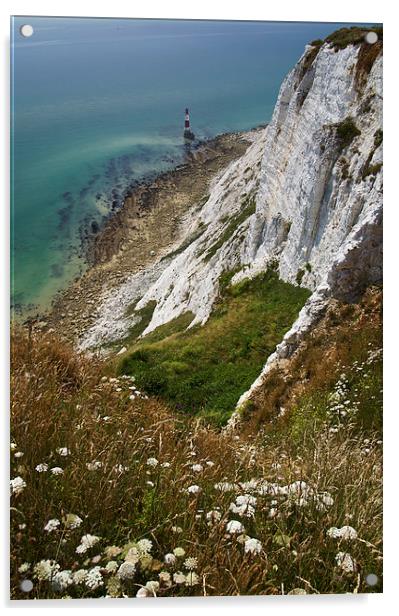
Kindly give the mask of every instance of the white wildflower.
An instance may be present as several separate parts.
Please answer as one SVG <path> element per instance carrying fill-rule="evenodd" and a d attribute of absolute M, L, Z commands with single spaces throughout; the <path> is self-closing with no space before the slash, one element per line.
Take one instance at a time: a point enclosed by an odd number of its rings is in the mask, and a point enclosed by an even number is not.
<path fill-rule="evenodd" d="M 136 594 L 137 599 L 138 598 L 146 598 L 150 596 L 149 590 L 147 588 L 143 587 L 140 587 Z"/>
<path fill-rule="evenodd" d="M 182 533 L 183 531 L 183 529 L 179 526 L 172 526 L 171 529 L 173 533 L 178 534 Z"/>
<path fill-rule="evenodd" d="M 68 513 L 63 519 L 63 522 L 66 529 L 71 530 L 78 528 L 82 524 L 83 520 L 77 515 L 72 513 Z"/>
<path fill-rule="evenodd" d="M 56 450 L 59 455 L 63 457 L 68 457 L 66 456 L 70 455 L 70 450 L 66 447 L 61 447 Z"/>
<path fill-rule="evenodd" d="M 163 462 L 161 465 L 162 468 L 169 468 L 171 467 L 171 463 L 169 462 Z"/>
<path fill-rule="evenodd" d="M 116 572 L 118 568 L 118 564 L 117 561 L 110 561 L 106 564 L 105 568 L 108 572 L 113 573 L 115 573 Z"/>
<path fill-rule="evenodd" d="M 183 566 L 187 569 L 192 570 L 196 569 L 198 565 L 198 561 L 197 558 L 193 557 L 189 557 L 184 561 Z"/>
<path fill-rule="evenodd" d="M 170 587 L 172 583 L 171 574 L 167 571 L 161 571 L 159 574 L 159 579 L 161 584 L 165 584 L 168 587 Z"/>
<path fill-rule="evenodd" d="M 173 565 L 172 566 L 176 563 L 176 558 L 175 554 L 171 553 L 167 553 L 164 557 L 164 562 L 169 565 Z"/>
<path fill-rule="evenodd" d="M 123 474 L 123 473 L 128 471 L 129 469 L 129 467 L 121 464 L 114 465 L 113 470 L 113 471 L 119 474 Z"/>
<path fill-rule="evenodd" d="M 147 463 L 148 466 L 155 468 L 158 464 L 159 463 L 157 459 L 153 457 L 149 457 L 151 458 L 148 458 L 146 463 Z"/>
<path fill-rule="evenodd" d="M 21 573 L 25 573 L 30 569 L 30 565 L 32 565 L 28 562 L 24 562 L 26 563 L 21 564 L 19 568 L 18 567 L 18 572 Z"/>
<path fill-rule="evenodd" d="M 221 513 L 216 510 L 212 510 L 208 512 L 207 511 L 206 518 L 209 526 L 213 525 L 219 522 L 221 518 Z"/>
<path fill-rule="evenodd" d="M 52 578 L 51 582 L 53 589 L 57 592 L 61 592 L 67 589 L 73 582 L 72 574 L 70 570 L 64 570 L 56 573 Z"/>
<path fill-rule="evenodd" d="M 62 475 L 64 472 L 62 468 L 60 467 L 55 467 L 51 468 L 51 473 L 55 475 Z"/>
<path fill-rule="evenodd" d="M 327 535 L 331 538 L 337 539 L 352 540 L 357 539 L 358 535 L 357 531 L 353 527 L 345 525 L 342 528 L 332 527 L 327 531 Z"/>
<path fill-rule="evenodd" d="M 133 546 L 128 551 L 125 557 L 125 562 L 129 562 L 133 564 L 137 564 L 138 563 L 140 559 L 140 555 L 139 551 L 137 547 Z"/>
<path fill-rule="evenodd" d="M 201 488 L 197 485 L 192 485 L 187 488 L 187 492 L 190 494 L 198 494 L 201 490 Z"/>
<path fill-rule="evenodd" d="M 145 538 L 140 540 L 137 543 L 137 547 L 140 553 L 143 554 L 147 554 L 151 552 L 152 546 L 153 545 L 151 540 Z"/>
<path fill-rule="evenodd" d="M 27 485 L 23 478 L 19 476 L 15 478 L 10 480 L 10 485 L 11 493 L 17 495 L 21 493 Z"/>
<path fill-rule="evenodd" d="M 212 461 L 210 460 L 206 462 L 206 464 L 208 467 L 212 467 L 216 464 Z"/>
<path fill-rule="evenodd" d="M 151 594 L 154 596 L 156 596 L 156 594 L 159 590 L 160 586 L 159 582 L 155 580 L 151 580 L 147 582 L 145 586 L 150 593 Z"/>
<path fill-rule="evenodd" d="M 40 473 L 49 471 L 48 470 L 48 464 L 44 463 L 39 463 L 35 468 L 36 471 Z"/>
<path fill-rule="evenodd" d="M 96 566 L 88 570 L 85 581 L 85 584 L 89 589 L 94 590 L 98 588 L 103 585 L 103 579 L 102 575 L 100 571 L 101 568 L 98 566 Z"/>
<path fill-rule="evenodd" d="M 222 492 L 226 492 L 234 490 L 235 487 L 234 484 L 233 484 L 226 482 L 220 482 L 214 485 L 215 489 Z"/>
<path fill-rule="evenodd" d="M 103 466 L 101 461 L 95 460 L 89 463 L 86 463 L 86 466 L 89 471 L 94 471 L 98 470 Z"/>
<path fill-rule="evenodd" d="M 259 554 L 262 550 L 262 543 L 258 540 L 254 538 L 250 538 L 245 541 L 244 548 L 245 553 L 255 554 Z"/>
<path fill-rule="evenodd" d="M 89 534 L 85 534 L 87 535 L 82 536 L 80 544 L 76 549 L 76 553 L 82 554 L 99 542 L 100 538 L 96 536 Z"/>
<path fill-rule="evenodd" d="M 50 519 L 47 523 L 44 529 L 46 532 L 50 533 L 57 529 L 60 525 L 60 521 L 57 519 Z"/>
<path fill-rule="evenodd" d="M 60 568 L 59 564 L 58 564 L 53 560 L 40 560 L 34 567 L 34 575 L 39 581 L 50 580 Z"/>
<path fill-rule="evenodd" d="M 24 453 L 20 451 L 18 453 L 17 451 L 14 455 L 14 457 L 18 459 L 23 457 Z"/>
<path fill-rule="evenodd" d="M 80 569 L 75 572 L 72 575 L 73 582 L 75 585 L 79 585 L 85 582 L 87 574 L 87 570 L 83 569 Z"/>
<path fill-rule="evenodd" d="M 197 585 L 199 582 L 199 577 L 194 571 L 190 571 L 186 576 L 185 582 L 186 586 L 192 587 L 193 586 Z"/>
<path fill-rule="evenodd" d="M 135 565 L 131 562 L 124 561 L 120 566 L 118 570 L 117 575 L 121 580 L 128 580 L 133 578 L 135 574 L 136 569 Z"/>
<path fill-rule="evenodd" d="M 226 529 L 227 533 L 232 534 L 237 534 L 245 532 L 245 529 L 241 522 L 240 522 L 236 520 L 230 520 L 226 525 Z"/>
<path fill-rule="evenodd" d="M 146 482 L 147 485 L 151 488 L 153 488 L 155 486 L 154 482 L 153 482 L 149 480 L 149 481 Z"/>
<path fill-rule="evenodd" d="M 174 547 L 173 554 L 177 557 L 183 557 L 185 554 L 185 550 L 181 547 L 176 547 L 175 549 Z"/>
<path fill-rule="evenodd" d="M 342 569 L 344 572 L 348 573 L 355 572 L 357 568 L 355 561 L 349 553 L 344 552 L 340 552 L 336 555 L 335 559 L 338 567 Z"/>
<path fill-rule="evenodd" d="M 186 576 L 181 571 L 177 571 L 179 572 L 174 573 L 173 577 L 173 581 L 177 584 L 181 584 L 185 583 L 186 579 Z"/>
<path fill-rule="evenodd" d="M 204 467 L 200 464 L 195 464 L 191 466 L 191 468 L 192 470 L 197 473 L 202 472 Z"/>
<path fill-rule="evenodd" d="M 15 450 L 17 448 L 17 444 L 15 442 L 11 442 L 10 445 L 10 447 L 11 451 Z"/>

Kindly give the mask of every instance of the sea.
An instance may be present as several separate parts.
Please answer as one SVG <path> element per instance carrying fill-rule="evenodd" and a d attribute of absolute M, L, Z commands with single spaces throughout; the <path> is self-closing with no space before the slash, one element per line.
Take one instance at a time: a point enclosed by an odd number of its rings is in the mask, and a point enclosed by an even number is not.
<path fill-rule="evenodd" d="M 302 54 L 306 43 L 318 39 L 347 24 L 328 23 L 253 22 L 33 17 L 12 17 L 11 29 L 11 300 L 13 315 L 20 319 L 47 310 L 55 295 L 84 271 L 86 264 L 82 249 L 88 233 L 95 232 L 104 220 L 121 205 L 125 193 L 134 182 L 173 167 L 182 161 L 184 153 L 184 108 L 189 107 L 192 129 L 198 139 L 206 139 L 223 132 L 247 130 L 270 120 L 282 80 Z M 33 26 L 33 35 L 25 39 L 19 30 L 24 23 Z"/>

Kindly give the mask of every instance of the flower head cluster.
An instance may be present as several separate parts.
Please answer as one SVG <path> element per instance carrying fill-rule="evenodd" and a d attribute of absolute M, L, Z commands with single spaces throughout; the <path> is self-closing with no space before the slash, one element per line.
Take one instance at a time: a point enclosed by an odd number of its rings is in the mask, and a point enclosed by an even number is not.
<path fill-rule="evenodd" d="M 231 535 L 236 535 L 245 532 L 245 529 L 243 525 L 240 521 L 234 520 L 232 520 L 227 523 L 226 528 L 227 533 Z"/>
<path fill-rule="evenodd" d="M 201 488 L 197 485 L 192 485 L 187 488 L 187 492 L 190 494 L 198 494 L 201 490 Z"/>
<path fill-rule="evenodd" d="M 45 472 L 47 472 L 49 467 L 47 463 L 39 463 L 35 468 L 36 471 L 40 473 Z"/>
<path fill-rule="evenodd" d="M 96 536 L 89 534 L 87 534 L 82 536 L 80 544 L 76 549 L 76 553 L 77 553 L 81 554 L 86 552 L 92 547 L 99 542 L 100 538 Z"/>
<path fill-rule="evenodd" d="M 331 527 L 327 532 L 327 536 L 334 539 L 355 540 L 358 536 L 357 531 L 352 527 L 347 525 L 340 528 L 335 527 Z"/>
<path fill-rule="evenodd" d="M 117 575 L 121 580 L 128 580 L 133 579 L 134 575 L 135 575 L 136 569 L 135 565 L 131 562 L 127 561 L 124 561 L 120 566 L 118 570 Z"/>
<path fill-rule="evenodd" d="M 71 530 L 78 528 L 82 524 L 83 520 L 77 515 L 72 513 L 68 513 L 63 519 L 63 522 L 66 529 Z"/>
<path fill-rule="evenodd" d="M 34 576 L 40 581 L 51 580 L 54 575 L 59 571 L 60 567 L 56 561 L 52 560 L 40 560 L 34 567 Z"/>
<path fill-rule="evenodd" d="M 262 543 L 258 540 L 254 538 L 249 538 L 245 541 L 244 545 L 244 549 L 245 553 L 254 554 L 259 554 L 262 550 Z"/>
<path fill-rule="evenodd" d="M 336 555 L 335 559 L 338 567 L 342 569 L 346 573 L 351 573 L 356 571 L 357 567 L 356 562 L 350 554 L 346 552 L 340 552 Z"/>
<path fill-rule="evenodd" d="M 44 529 L 46 532 L 50 533 L 57 529 L 60 525 L 60 521 L 57 519 L 50 519 L 47 523 Z"/>
<path fill-rule="evenodd" d="M 237 496 L 235 503 L 231 503 L 230 507 L 230 511 L 244 517 L 253 517 L 255 513 L 255 508 L 257 500 L 254 496 L 247 494 Z"/>
<path fill-rule="evenodd" d="M 158 461 L 155 457 L 151 457 L 147 459 L 147 465 L 154 468 L 158 465 Z"/>
<path fill-rule="evenodd" d="M 85 584 L 89 589 L 94 590 L 98 588 L 103 585 L 103 578 L 99 566 L 95 566 L 88 571 L 85 580 Z"/>
<path fill-rule="evenodd" d="M 51 581 L 52 586 L 55 591 L 60 592 L 65 590 L 73 583 L 73 579 L 72 574 L 70 570 L 65 570 L 61 571 L 58 571 L 53 577 Z"/>
<path fill-rule="evenodd" d="M 27 484 L 26 483 L 23 479 L 22 477 L 18 476 L 15 478 L 10 480 L 10 486 L 11 494 L 19 495 L 25 488 Z"/>

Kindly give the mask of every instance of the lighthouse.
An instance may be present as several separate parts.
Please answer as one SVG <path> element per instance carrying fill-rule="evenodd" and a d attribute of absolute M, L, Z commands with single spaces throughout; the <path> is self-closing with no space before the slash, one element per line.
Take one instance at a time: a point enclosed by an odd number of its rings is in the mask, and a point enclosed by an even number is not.
<path fill-rule="evenodd" d="M 189 111 L 187 107 L 185 110 L 184 135 L 185 140 L 194 141 L 195 137 L 194 133 L 191 131 L 190 126 L 190 120 Z"/>

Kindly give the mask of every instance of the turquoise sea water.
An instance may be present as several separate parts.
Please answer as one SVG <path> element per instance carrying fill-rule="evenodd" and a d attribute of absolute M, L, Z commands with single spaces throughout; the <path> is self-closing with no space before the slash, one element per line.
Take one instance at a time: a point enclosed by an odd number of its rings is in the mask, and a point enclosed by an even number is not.
<path fill-rule="evenodd" d="M 227 22 L 17 17 L 12 20 L 12 302 L 18 313 L 46 308 L 56 292 L 66 286 L 85 266 L 79 252 L 81 235 L 92 223 L 109 214 L 112 203 L 117 207 L 132 180 L 176 165 L 182 158 L 184 107 L 190 107 L 192 128 L 200 139 L 228 131 L 244 130 L 269 121 L 282 79 L 300 56 L 307 42 L 325 36 L 344 24 L 307 23 Z M 18 29 L 24 22 L 33 25 L 34 35 L 26 40 Z"/>

